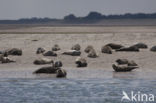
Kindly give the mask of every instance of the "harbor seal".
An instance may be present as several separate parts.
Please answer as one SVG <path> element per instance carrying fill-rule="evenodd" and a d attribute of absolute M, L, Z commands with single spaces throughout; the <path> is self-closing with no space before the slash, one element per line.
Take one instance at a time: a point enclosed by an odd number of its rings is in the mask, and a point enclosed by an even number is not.
<path fill-rule="evenodd" d="M 110 48 L 117 50 L 115 49 L 119 49 L 125 47 L 119 44 L 111 43 L 105 45 L 110 47 L 112 47 Z"/>
<path fill-rule="evenodd" d="M 99 57 L 98 56 L 95 50 L 93 49 L 88 53 L 88 57 L 93 58 Z"/>
<path fill-rule="evenodd" d="M 36 52 L 36 54 L 40 54 L 45 52 L 47 50 L 43 49 L 45 48 L 39 47 Z"/>
<path fill-rule="evenodd" d="M 132 46 L 128 47 L 123 47 L 119 49 L 115 50 L 118 51 L 124 51 L 135 52 L 139 52 L 140 51 L 139 48 L 138 48 L 135 46 Z"/>
<path fill-rule="evenodd" d="M 79 56 L 81 55 L 81 52 L 76 50 L 68 50 L 68 51 L 61 53 L 64 55 Z"/>
<path fill-rule="evenodd" d="M 57 51 L 61 50 L 58 44 L 56 44 L 52 47 L 52 51 Z"/>
<path fill-rule="evenodd" d="M 103 46 L 101 49 L 101 52 L 104 53 L 108 54 L 112 54 L 112 50 L 111 47 L 107 46 Z"/>
<path fill-rule="evenodd" d="M 46 51 L 48 52 L 43 53 L 43 56 L 55 56 L 56 58 L 57 54 L 55 52 L 51 51 Z"/>
<path fill-rule="evenodd" d="M 77 67 L 87 67 L 87 62 L 85 58 L 79 57 L 78 57 L 75 62 L 77 65 Z"/>
<path fill-rule="evenodd" d="M 58 69 L 56 75 L 57 78 L 61 78 L 66 77 L 67 73 L 66 70 L 62 69 Z"/>
<path fill-rule="evenodd" d="M 72 46 L 71 50 L 75 50 L 79 51 L 81 48 L 82 47 L 78 44 L 74 44 L 76 45 Z"/>
<path fill-rule="evenodd" d="M 88 45 L 85 49 L 84 51 L 87 53 L 89 53 L 93 48 L 93 46 L 92 45 Z"/>
<path fill-rule="evenodd" d="M 34 60 L 34 62 L 33 63 L 37 65 L 49 64 L 53 63 L 53 60 L 46 58 L 42 58 Z"/>

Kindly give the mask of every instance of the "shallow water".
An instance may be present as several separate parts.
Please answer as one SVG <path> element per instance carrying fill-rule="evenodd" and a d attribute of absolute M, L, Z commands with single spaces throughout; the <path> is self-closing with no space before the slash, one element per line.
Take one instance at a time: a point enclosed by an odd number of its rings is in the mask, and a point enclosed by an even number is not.
<path fill-rule="evenodd" d="M 12 79 L 6 78 L 8 79 L 0 79 L 0 103 L 121 103 L 122 93 L 122 91 L 127 91 L 125 92 L 130 93 L 132 91 L 136 92 L 140 91 L 142 93 L 151 93 L 156 95 L 156 80 L 150 79 L 132 79 L 134 78 L 127 79 L 119 78 L 117 79 L 113 78 L 85 79 L 70 79 L 66 78 L 62 79 L 50 78 L 40 78 L 35 79 L 31 78 L 27 79 Z M 130 103 L 126 101 L 122 103 Z"/>
<path fill-rule="evenodd" d="M 52 79 L 48 78 L 50 79 L 0 79 L 0 103 L 119 103 L 121 102 L 122 92 L 123 90 L 127 92 L 128 93 L 133 90 L 134 91 L 140 91 L 144 93 L 156 93 L 156 89 L 155 84 L 156 86 L 156 81 L 154 80 L 148 80 L 136 79 L 138 80 L 132 79 L 76 79 Z"/>
<path fill-rule="evenodd" d="M 33 76 L 31 68 L 29 72 L 29 70 L 16 70 L 18 71 L 12 70 L 14 71 L 8 70 L 1 70 L 0 73 L 0 103 L 121 103 L 121 102 L 122 95 L 122 91 L 124 91 L 129 94 L 131 91 L 144 93 L 148 94 L 152 94 L 156 95 L 156 74 L 154 70 L 145 70 L 143 71 L 138 69 L 138 70 L 132 72 L 122 73 L 117 73 L 110 70 L 100 69 L 88 69 L 80 68 L 78 69 L 71 69 L 67 70 L 68 76 L 67 74 L 67 78 L 55 78 L 55 75 L 34 75 Z M 131 103 L 133 102 L 124 101 L 123 103 Z M 149 102 L 145 102 L 143 103 L 147 103 Z M 155 102 L 150 102 L 153 103 Z"/>

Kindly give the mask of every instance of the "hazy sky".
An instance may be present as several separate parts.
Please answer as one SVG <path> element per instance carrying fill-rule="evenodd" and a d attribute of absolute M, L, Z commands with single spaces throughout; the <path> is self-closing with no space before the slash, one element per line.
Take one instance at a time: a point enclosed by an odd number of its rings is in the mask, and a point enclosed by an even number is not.
<path fill-rule="evenodd" d="M 0 19 L 15 19 L 31 17 L 42 17 L 59 18 L 63 18 L 63 16 L 73 13 L 77 16 L 85 16 L 91 11 L 97 11 L 102 13 L 103 14 L 115 14 L 132 13 L 142 12 L 145 13 L 151 13 L 156 12 L 156 0 L 0 0 Z"/>

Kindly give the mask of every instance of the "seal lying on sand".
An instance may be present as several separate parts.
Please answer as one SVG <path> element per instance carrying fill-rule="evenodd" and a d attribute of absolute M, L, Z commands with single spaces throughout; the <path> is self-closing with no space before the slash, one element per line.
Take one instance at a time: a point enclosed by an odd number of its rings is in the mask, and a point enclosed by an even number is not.
<path fill-rule="evenodd" d="M 62 67 L 63 65 L 64 64 L 60 61 L 56 61 L 54 64 L 55 67 Z"/>
<path fill-rule="evenodd" d="M 118 59 L 115 61 L 119 64 L 117 65 L 127 64 L 129 66 L 137 66 L 137 64 L 132 60 L 122 59 Z"/>
<path fill-rule="evenodd" d="M 48 51 L 44 53 L 43 52 L 43 56 L 56 56 L 58 55 L 54 52 L 52 51 Z"/>
<path fill-rule="evenodd" d="M 3 51 L 0 51 L 0 54 L 3 54 Z"/>
<path fill-rule="evenodd" d="M 56 72 L 56 76 L 57 78 L 61 78 L 66 77 L 67 73 L 66 70 L 62 69 L 58 69 Z"/>
<path fill-rule="evenodd" d="M 150 51 L 155 52 L 156 52 L 156 46 L 153 46 L 150 50 Z"/>
<path fill-rule="evenodd" d="M 45 48 L 39 47 L 36 52 L 36 54 L 40 54 L 45 52 L 47 50 L 43 49 Z"/>
<path fill-rule="evenodd" d="M 77 65 L 77 67 L 87 67 L 87 63 L 86 59 L 79 57 L 78 57 L 75 62 Z"/>
<path fill-rule="evenodd" d="M 117 59 L 116 62 L 120 65 L 124 64 L 128 64 L 128 60 L 126 59 Z"/>
<path fill-rule="evenodd" d="M 108 44 L 106 46 L 112 47 L 110 48 L 115 49 L 119 49 L 125 47 L 119 44 L 111 43 Z"/>
<path fill-rule="evenodd" d="M 111 47 L 107 46 L 103 46 L 101 49 L 102 54 L 103 53 L 112 54 L 112 50 Z"/>
<path fill-rule="evenodd" d="M 65 70 L 58 67 L 55 67 L 53 63 L 52 62 L 52 66 L 43 67 L 39 69 L 32 73 L 35 74 L 42 74 L 40 73 L 49 74 L 56 74 L 56 77 L 59 78 L 66 77 L 67 73 Z"/>
<path fill-rule="evenodd" d="M 33 63 L 37 65 L 48 64 L 54 63 L 53 62 L 53 60 L 46 58 L 39 58 L 41 59 L 36 59 Z"/>
<path fill-rule="evenodd" d="M 134 45 L 132 45 L 140 49 L 147 49 L 149 47 L 144 43 L 138 43 Z"/>
<path fill-rule="evenodd" d="M 1 63 L 6 63 L 17 62 L 13 60 L 8 57 L 8 53 L 7 52 L 3 52 L 3 54 L 0 54 L 0 59 Z"/>
<path fill-rule="evenodd" d="M 131 46 L 129 47 L 123 47 L 119 49 L 115 50 L 118 51 L 124 51 L 135 52 L 139 52 L 139 48 L 138 48 L 135 46 Z"/>
<path fill-rule="evenodd" d="M 77 44 L 73 46 L 72 46 L 71 50 L 75 50 L 79 51 L 81 48 L 82 47 L 78 44 Z"/>
<path fill-rule="evenodd" d="M 0 54 L 0 61 L 2 61 L 3 57 L 8 57 L 8 53 L 6 52 L 2 52 L 4 53 Z"/>
<path fill-rule="evenodd" d="M 58 44 L 55 44 L 53 48 L 52 46 L 52 51 L 57 51 L 61 50 Z"/>
<path fill-rule="evenodd" d="M 87 53 L 88 53 L 92 50 L 94 49 L 92 45 L 88 45 L 85 49 L 84 51 Z"/>
<path fill-rule="evenodd" d="M 0 54 L 0 62 L 4 56 L 2 55 L 4 54 Z"/>
<path fill-rule="evenodd" d="M 137 66 L 133 66 L 121 65 L 119 66 L 118 64 L 118 66 L 114 64 L 112 66 L 115 71 L 118 72 L 125 72 L 132 71 L 132 70 L 140 67 Z"/>
<path fill-rule="evenodd" d="M 8 49 L 4 52 L 7 52 L 9 56 L 10 55 L 14 55 L 21 56 L 22 54 L 22 50 L 18 48 L 10 48 L 12 49 Z"/>
<path fill-rule="evenodd" d="M 62 53 L 62 54 L 67 55 L 76 56 L 80 56 L 81 54 L 81 52 L 76 50 L 69 50 L 67 51 Z"/>
<path fill-rule="evenodd" d="M 42 67 L 34 72 L 32 73 L 36 74 L 43 73 L 49 74 L 53 74 L 56 73 L 56 72 L 59 68 L 54 67 L 54 64 L 52 62 L 52 66 Z"/>
<path fill-rule="evenodd" d="M 2 57 L 1 60 L 2 63 L 6 63 L 17 62 L 13 60 L 8 57 Z"/>
<path fill-rule="evenodd" d="M 94 58 L 98 57 L 98 56 L 95 50 L 93 48 L 88 54 L 87 56 L 91 58 Z"/>

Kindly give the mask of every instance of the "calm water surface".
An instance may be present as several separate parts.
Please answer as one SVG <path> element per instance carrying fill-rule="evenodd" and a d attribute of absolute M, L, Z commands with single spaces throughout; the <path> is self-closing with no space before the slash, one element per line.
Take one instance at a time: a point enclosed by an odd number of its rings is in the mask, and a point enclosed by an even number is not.
<path fill-rule="evenodd" d="M 69 77 L 63 79 L 59 79 L 50 77 L 24 78 L 1 78 L 0 81 L 0 103 L 121 103 L 121 100 L 122 96 L 122 91 L 127 91 L 125 92 L 130 93 L 132 91 L 136 92 L 140 91 L 142 93 L 151 93 L 156 95 L 156 79 L 154 78 L 141 78 L 140 74 L 135 72 L 125 74 L 125 73 L 104 72 L 100 71 L 95 75 L 91 76 L 91 77 L 76 75 L 74 77 L 74 73 L 75 72 L 71 71 L 71 75 L 69 71 Z M 101 75 L 106 75 L 104 76 L 99 76 L 99 79 L 97 74 Z M 131 102 L 124 101 L 123 103 L 129 103 Z M 88 75 L 87 73 L 86 71 L 86 75 Z"/>

